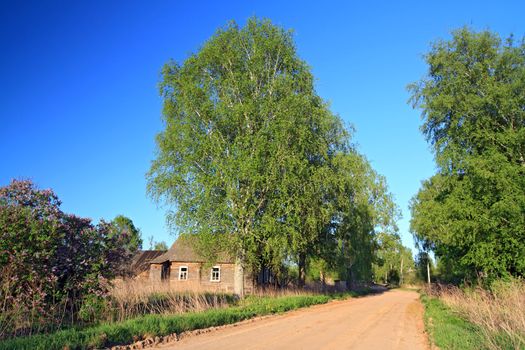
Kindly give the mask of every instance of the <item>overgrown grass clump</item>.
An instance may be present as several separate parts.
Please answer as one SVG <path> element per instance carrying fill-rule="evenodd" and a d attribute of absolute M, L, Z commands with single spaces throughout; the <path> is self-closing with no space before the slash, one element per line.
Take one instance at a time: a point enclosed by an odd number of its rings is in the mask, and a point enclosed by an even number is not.
<path fill-rule="evenodd" d="M 450 349 L 467 350 L 471 349 L 476 350 L 486 348 L 483 341 L 483 337 L 479 328 L 475 325 L 458 316 L 454 311 L 442 303 L 439 299 L 430 297 L 426 295 L 422 295 L 421 299 L 425 307 L 425 316 L 424 314 L 425 327 L 433 344 L 437 345 L 441 350 Z"/>
<path fill-rule="evenodd" d="M 55 333 L 16 338 L 0 342 L 0 350 L 6 349 L 38 349 L 47 350 L 68 348 L 72 349 L 87 349 L 107 347 L 120 344 L 128 344 L 138 339 L 159 336 L 234 323 L 254 317 L 283 312 L 312 305 L 325 303 L 332 299 L 343 297 L 343 295 L 299 295 L 297 296 L 269 297 L 249 297 L 239 302 L 239 305 L 234 307 L 173 315 L 146 315 L 122 322 L 110 324 L 103 324 L 83 329 L 73 329 L 63 330 Z"/>
<path fill-rule="evenodd" d="M 496 350 L 503 349 L 525 349 L 525 281 L 519 279 L 495 280 L 487 287 L 478 286 L 467 288 L 461 288 L 453 286 L 443 286 L 427 290 L 428 294 L 437 298 L 456 315 L 468 321 L 476 327 L 478 337 L 483 340 L 484 348 Z"/>

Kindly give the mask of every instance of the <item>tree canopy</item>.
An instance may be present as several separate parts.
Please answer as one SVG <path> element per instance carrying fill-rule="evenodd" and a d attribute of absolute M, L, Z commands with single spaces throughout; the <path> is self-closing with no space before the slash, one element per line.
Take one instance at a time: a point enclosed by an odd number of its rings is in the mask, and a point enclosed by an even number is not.
<path fill-rule="evenodd" d="M 411 228 L 418 240 L 435 251 L 437 257 L 444 260 L 443 266 L 450 266 L 458 276 L 486 276 L 495 277 L 509 274 L 523 276 L 525 271 L 525 166 L 525 42 L 515 44 L 513 37 L 503 40 L 496 34 L 486 31 L 477 33 L 465 28 L 453 33 L 451 41 L 437 41 L 425 58 L 429 67 L 427 76 L 410 87 L 414 106 L 422 110 L 422 131 L 433 148 L 438 168 L 437 174 L 423 183 L 421 190 L 414 198 L 411 205 L 412 215 Z"/>
<path fill-rule="evenodd" d="M 332 264 L 344 249 L 347 263 L 351 264 L 350 242 L 362 235 L 360 245 L 373 255 L 373 235 L 378 224 L 392 227 L 395 206 L 384 182 L 370 167 L 366 159 L 357 153 L 351 143 L 351 133 L 316 92 L 313 77 L 307 64 L 298 57 L 291 32 L 274 25 L 270 21 L 253 18 L 242 28 L 233 22 L 222 28 L 195 53 L 180 64 L 171 61 L 163 67 L 160 91 L 164 101 L 163 118 L 166 127 L 157 137 L 157 155 L 148 174 L 148 191 L 157 200 L 172 205 L 173 210 L 168 215 L 168 222 L 177 226 L 181 233 L 197 235 L 210 255 L 216 249 L 228 249 L 243 265 L 255 268 L 272 267 L 275 272 L 286 262 L 296 262 L 304 279 L 304 268 L 309 258 L 318 257 Z"/>
<path fill-rule="evenodd" d="M 142 248 L 143 243 L 140 230 L 136 227 L 131 219 L 122 215 L 117 215 L 112 221 L 111 223 L 113 227 L 113 234 L 120 235 L 126 235 L 128 243 L 125 248 L 131 253 L 134 253 Z"/>

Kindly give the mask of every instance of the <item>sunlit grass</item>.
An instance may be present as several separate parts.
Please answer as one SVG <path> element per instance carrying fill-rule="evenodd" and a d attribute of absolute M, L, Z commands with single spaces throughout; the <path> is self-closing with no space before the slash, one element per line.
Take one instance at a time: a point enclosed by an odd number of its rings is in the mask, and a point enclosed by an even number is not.
<path fill-rule="evenodd" d="M 0 349 L 39 349 L 46 350 L 67 348 L 72 349 L 85 349 L 106 347 L 119 344 L 128 344 L 134 341 L 151 337 L 160 336 L 234 323 L 254 317 L 283 312 L 303 307 L 325 303 L 334 298 L 343 297 L 343 294 L 337 295 L 292 295 L 276 297 L 269 297 L 251 296 L 240 302 L 238 306 L 172 315 L 162 314 L 147 315 L 117 323 L 105 324 L 78 330 L 73 329 L 65 330 L 50 334 L 11 339 L 0 343 Z"/>

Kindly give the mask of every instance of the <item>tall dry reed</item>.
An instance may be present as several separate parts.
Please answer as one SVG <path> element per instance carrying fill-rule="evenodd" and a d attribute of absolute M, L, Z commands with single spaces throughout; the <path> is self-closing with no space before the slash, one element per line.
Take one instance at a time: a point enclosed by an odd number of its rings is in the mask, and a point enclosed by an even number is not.
<path fill-rule="evenodd" d="M 475 324 L 479 326 L 486 340 L 487 346 L 492 349 L 510 348 L 517 349 L 525 349 L 525 281 L 518 279 L 506 282 L 497 282 L 492 285 L 490 290 L 479 287 L 472 289 L 462 289 L 450 286 L 434 288 L 429 292 L 437 296 L 447 305 Z"/>
<path fill-rule="evenodd" d="M 142 315 L 147 314 L 169 314 L 180 313 L 226 307 L 236 302 L 235 296 L 221 292 L 216 292 L 203 289 L 197 285 L 193 286 L 185 283 L 184 288 L 178 288 L 168 283 L 153 283 L 143 280 L 125 280 L 123 281 L 117 281 L 110 290 L 110 296 L 111 304 L 107 309 L 105 318 L 109 321 L 120 321 Z"/>

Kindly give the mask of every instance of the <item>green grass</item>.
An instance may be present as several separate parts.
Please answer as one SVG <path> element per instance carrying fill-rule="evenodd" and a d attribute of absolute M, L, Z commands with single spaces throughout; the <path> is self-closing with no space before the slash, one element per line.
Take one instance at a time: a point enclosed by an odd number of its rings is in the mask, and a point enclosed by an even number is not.
<path fill-rule="evenodd" d="M 159 336 L 234 323 L 254 317 L 283 312 L 313 305 L 325 303 L 332 299 L 346 297 L 350 294 L 340 294 L 336 295 L 289 296 L 281 297 L 249 297 L 242 301 L 237 306 L 221 309 L 215 309 L 199 312 L 174 315 L 147 315 L 119 323 L 106 324 L 80 329 L 68 329 L 49 334 L 36 335 L 11 339 L 0 342 L 0 350 L 9 349 L 40 349 L 44 350 L 61 349 L 87 349 L 107 347 L 122 344 L 130 344 L 136 339 L 143 339 L 149 337 Z"/>
<path fill-rule="evenodd" d="M 475 325 L 458 316 L 456 313 L 437 299 L 422 295 L 421 299 L 425 308 L 425 316 L 424 314 L 425 327 L 433 344 L 437 345 L 441 350 L 455 349 L 462 350 L 477 349 L 486 349 L 484 342 L 484 338 L 480 329 Z"/>

